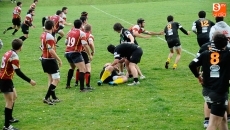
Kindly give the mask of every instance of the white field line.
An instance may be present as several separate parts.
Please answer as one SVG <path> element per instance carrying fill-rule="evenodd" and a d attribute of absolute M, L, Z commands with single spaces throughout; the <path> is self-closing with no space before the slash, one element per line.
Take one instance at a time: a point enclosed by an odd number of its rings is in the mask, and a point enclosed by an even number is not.
<path fill-rule="evenodd" d="M 106 12 L 92 5 L 91 6 L 91 7 L 99 11 L 104 13 L 105 14 L 120 20 L 131 25 L 133 25 L 133 24 L 125 20 L 113 15 Z M 184 49 L 182 49 L 182 51 L 186 52 L 186 53 L 191 55 L 195 57 L 196 55 Z M 165 42 L 166 42 L 164 39 L 158 36 L 157 37 L 157 38 Z"/>

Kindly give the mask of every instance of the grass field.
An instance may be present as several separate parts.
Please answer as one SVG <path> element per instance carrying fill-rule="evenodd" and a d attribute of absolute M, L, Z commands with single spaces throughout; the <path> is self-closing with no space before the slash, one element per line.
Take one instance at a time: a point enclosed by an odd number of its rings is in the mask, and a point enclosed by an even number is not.
<path fill-rule="evenodd" d="M 34 22 L 35 28 L 30 30 L 29 38 L 24 42 L 23 51 L 19 53 L 21 69 L 25 74 L 33 79 L 37 82 L 36 86 L 32 87 L 27 83 L 15 76 L 14 83 L 18 93 L 18 98 L 15 105 L 13 115 L 21 121 L 13 126 L 25 130 L 129 130 L 199 130 L 203 129 L 203 98 L 201 94 L 201 87 L 190 71 L 188 65 L 195 55 L 198 49 L 198 45 L 196 41 L 196 35 L 192 33 L 188 36 L 179 31 L 179 33 L 183 49 L 181 60 L 178 65 L 178 70 L 172 70 L 172 62 L 168 70 L 164 69 L 164 64 L 167 58 L 169 51 L 163 36 L 155 37 L 148 39 L 137 39 L 144 52 L 141 62 L 139 65 L 146 79 L 142 80 L 139 86 L 130 87 L 125 84 L 114 87 L 107 85 L 99 87 L 95 84 L 99 78 L 99 73 L 105 63 L 113 61 L 113 56 L 107 52 L 106 48 L 109 43 L 118 44 L 119 38 L 119 34 L 113 31 L 113 24 L 119 22 L 127 28 L 136 23 L 136 20 L 141 17 L 145 19 L 146 23 L 145 29 L 158 32 L 162 30 L 167 23 L 166 18 L 170 14 L 174 16 L 176 22 L 180 22 L 186 30 L 191 30 L 192 24 L 198 18 L 197 13 L 201 10 L 207 11 L 207 18 L 214 21 L 212 14 L 212 3 L 221 1 L 213 0 L 140 0 L 115 0 L 111 1 L 99 0 L 39 0 L 35 13 Z M 61 81 L 56 90 L 57 96 L 63 101 L 55 106 L 49 106 L 41 102 L 47 90 L 47 78 L 42 69 L 39 59 L 41 52 L 38 48 L 40 44 L 39 38 L 42 31 L 41 21 L 42 17 L 52 15 L 64 6 L 68 7 L 67 21 L 72 22 L 79 17 L 82 11 L 87 11 L 89 14 L 89 22 L 92 26 L 95 39 L 96 52 L 92 62 L 92 75 L 91 82 L 95 89 L 92 93 L 79 93 L 79 87 L 74 87 L 67 90 L 65 88 L 66 78 L 69 67 L 67 61 L 64 57 L 64 37 L 59 43 L 60 47 L 56 51 L 63 61 L 63 65 L 60 69 L 61 73 Z M 1 34 L 3 30 L 11 25 L 11 19 L 12 11 L 15 5 L 8 0 L 3 0 L 0 4 L 0 38 L 4 41 L 4 46 L 0 51 L 0 55 L 10 49 L 12 39 L 17 38 L 23 35 L 21 31 L 18 31 L 15 36 L 11 36 L 12 31 L 8 31 L 5 35 Z M 32 0 L 22 0 L 23 4 L 21 17 L 24 18 Z M 2 109 L 0 119 L 0 128 L 4 123 L 4 117 L 3 112 L 5 104 L 3 96 L 0 96 L 0 109 Z M 225 21 L 230 24 L 230 7 Z M 67 26 L 63 29 L 66 33 L 71 27 Z M 229 7 L 230 3 L 228 0 L 224 0 L 220 2 L 226 2 Z M 72 86 L 75 84 L 73 80 Z"/>

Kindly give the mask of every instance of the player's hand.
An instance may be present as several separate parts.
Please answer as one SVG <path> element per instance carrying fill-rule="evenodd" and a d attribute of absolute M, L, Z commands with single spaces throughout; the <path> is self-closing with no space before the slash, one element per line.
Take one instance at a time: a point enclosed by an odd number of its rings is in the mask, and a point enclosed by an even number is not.
<path fill-rule="evenodd" d="M 30 83 L 32 86 L 35 86 L 36 84 L 37 83 L 33 80 L 31 80 Z"/>
<path fill-rule="evenodd" d="M 34 24 L 33 26 L 30 27 L 35 28 Z"/>
<path fill-rule="evenodd" d="M 201 85 L 203 84 L 203 77 L 200 75 L 199 74 L 198 80 Z"/>
<path fill-rule="evenodd" d="M 62 61 L 58 61 L 58 66 L 61 67 L 62 65 Z"/>
<path fill-rule="evenodd" d="M 92 61 L 93 57 L 92 55 L 89 55 L 89 60 Z"/>
<path fill-rule="evenodd" d="M 188 35 L 190 35 L 190 31 L 187 31 Z"/>
<path fill-rule="evenodd" d="M 145 35 L 145 38 L 151 38 L 151 35 Z"/>
<path fill-rule="evenodd" d="M 94 56 L 94 52 L 91 52 L 91 55 Z"/>
<path fill-rule="evenodd" d="M 164 35 L 164 31 L 162 31 L 158 34 L 160 35 Z"/>

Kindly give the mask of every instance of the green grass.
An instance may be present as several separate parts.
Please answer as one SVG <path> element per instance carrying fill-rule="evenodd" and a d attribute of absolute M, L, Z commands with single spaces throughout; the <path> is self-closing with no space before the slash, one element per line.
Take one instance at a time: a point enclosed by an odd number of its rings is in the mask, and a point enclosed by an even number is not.
<path fill-rule="evenodd" d="M 125 0 L 108 1 L 102 0 L 71 0 L 64 0 L 46 0 L 39 0 L 36 10 L 34 20 L 35 29 L 30 29 L 29 38 L 24 42 L 23 51 L 19 53 L 21 66 L 22 71 L 37 82 L 36 86 L 32 87 L 27 83 L 15 76 L 14 83 L 18 93 L 18 98 L 16 102 L 13 115 L 21 121 L 13 126 L 26 130 L 30 129 L 39 130 L 116 130 L 163 130 L 167 129 L 174 130 L 196 130 L 203 129 L 203 98 L 201 94 L 201 87 L 190 71 L 188 65 L 194 56 L 183 51 L 177 70 L 172 71 L 172 64 L 170 64 L 170 69 L 166 70 L 164 64 L 169 52 L 166 43 L 162 40 L 163 36 L 146 39 L 136 39 L 145 52 L 139 65 L 143 73 L 147 78 L 141 82 L 141 86 L 129 87 L 125 84 L 114 87 L 110 87 L 106 85 L 99 87 L 95 84 L 99 78 L 99 73 L 106 62 L 112 62 L 114 57 L 105 50 L 109 43 L 118 44 L 119 38 L 119 34 L 113 31 L 112 27 L 115 22 L 119 22 L 127 28 L 136 23 L 136 20 L 141 17 L 146 20 L 146 30 L 157 31 L 162 31 L 166 23 L 166 17 L 171 14 L 175 17 L 175 21 L 179 21 L 186 30 L 191 30 L 192 22 L 198 19 L 197 15 L 198 11 L 203 10 L 207 11 L 207 18 L 214 21 L 212 14 L 212 3 L 218 1 L 214 0 L 189 0 L 191 1 L 177 0 L 169 1 L 163 0 L 144 0 L 140 1 L 136 0 L 131 1 Z M 93 34 L 95 38 L 96 54 L 92 62 L 92 85 L 96 88 L 94 92 L 88 93 L 79 93 L 79 87 L 68 90 L 65 89 L 66 78 L 69 67 L 67 61 L 64 57 L 64 37 L 59 43 L 60 47 L 56 51 L 63 61 L 63 66 L 60 68 L 61 72 L 61 81 L 56 90 L 58 97 L 63 101 L 55 106 L 47 106 L 41 102 L 47 90 L 47 77 L 43 72 L 38 58 L 42 54 L 38 48 L 40 34 L 42 33 L 41 20 L 43 16 L 53 15 L 57 10 L 62 8 L 62 6 L 67 6 L 69 10 L 66 21 L 71 22 L 78 18 L 81 12 L 85 11 L 89 12 L 89 22 L 93 27 Z M 11 25 L 11 16 L 12 10 L 15 5 L 10 3 L 9 0 L 3 0 L 0 4 L 1 19 L 0 20 L 0 31 L 2 31 Z M 194 54 L 198 51 L 198 46 L 195 33 L 188 36 L 179 33 L 183 49 L 188 51 Z M 15 36 L 11 36 L 11 30 L 4 35 L 0 32 L 0 37 L 4 43 L 4 47 L 0 51 L 0 55 L 11 48 L 10 43 L 12 39 L 20 37 L 22 33 L 21 31 L 17 32 Z M 3 126 L 4 119 L 3 110 L 5 103 L 2 95 L 0 98 L 0 104 L 1 112 L 0 127 Z M 23 0 L 23 11 L 21 16 L 24 17 L 31 2 Z M 66 32 L 72 27 L 66 26 L 64 30 Z M 226 22 L 230 23 L 229 14 L 226 19 Z M 226 0 L 221 2 L 227 2 L 229 7 L 230 3 Z M 230 11 L 228 7 L 228 15 Z"/>

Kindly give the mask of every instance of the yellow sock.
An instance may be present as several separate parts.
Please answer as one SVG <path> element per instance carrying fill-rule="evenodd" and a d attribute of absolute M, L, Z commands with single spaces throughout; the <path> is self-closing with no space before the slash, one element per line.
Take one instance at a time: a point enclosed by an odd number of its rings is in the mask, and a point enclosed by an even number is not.
<path fill-rule="evenodd" d="M 111 72 L 107 70 L 106 69 L 103 73 L 102 78 L 101 76 L 101 80 L 102 82 L 111 75 Z"/>
<path fill-rule="evenodd" d="M 168 57 L 167 62 L 170 62 L 170 58 L 169 59 Z"/>
<path fill-rule="evenodd" d="M 175 64 L 174 63 L 173 68 L 176 68 L 177 66 L 177 64 Z"/>
<path fill-rule="evenodd" d="M 121 78 L 118 78 L 114 81 L 113 82 L 117 84 L 123 83 L 124 82 L 123 78 L 119 77 Z"/>

